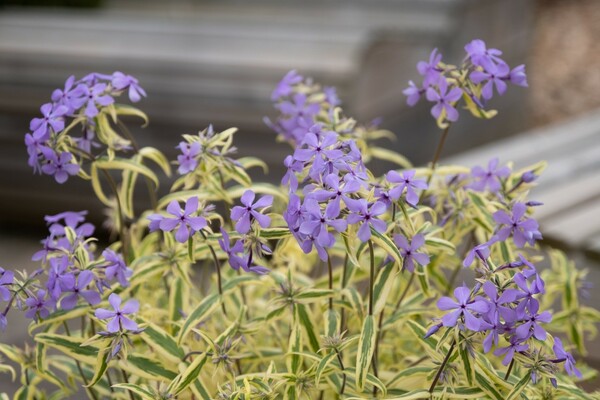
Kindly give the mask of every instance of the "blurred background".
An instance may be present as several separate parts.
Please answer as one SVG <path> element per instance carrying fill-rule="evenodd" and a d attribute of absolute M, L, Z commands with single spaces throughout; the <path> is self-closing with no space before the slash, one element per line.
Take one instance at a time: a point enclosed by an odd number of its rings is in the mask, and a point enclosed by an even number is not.
<path fill-rule="evenodd" d="M 261 122 L 263 117 L 276 115 L 269 100 L 272 89 L 285 73 L 293 68 L 323 84 L 337 87 L 345 113 L 364 123 L 382 117 L 382 127 L 394 132 L 399 139 L 389 145 L 419 165 L 430 160 L 440 134 L 423 101 L 409 109 L 402 93 L 409 79 L 418 79 L 415 65 L 437 47 L 448 63 L 460 63 L 464 55 L 463 45 L 476 37 L 505 52 L 503 57 L 511 66 L 526 63 L 530 89 L 511 87 L 504 96 L 494 98 L 490 105 L 500 113 L 492 122 L 475 119 L 465 113 L 453 126 L 443 156 L 451 161 L 473 166 L 498 153 L 503 163 L 513 159 L 522 167 L 546 158 L 551 164 L 548 177 L 542 177 L 537 192 L 551 210 L 543 214 L 542 227 L 546 240 L 569 251 L 581 267 L 589 267 L 600 285 L 600 1 L 594 0 L 244 0 L 0 0 L 0 263 L 8 268 L 34 268 L 29 260 L 45 233 L 44 215 L 69 210 L 90 209 L 93 221 L 102 222 L 102 211 L 88 183 L 73 178 L 60 187 L 48 176 L 33 175 L 22 140 L 39 108 L 69 75 L 83 76 L 92 71 L 108 73 L 118 70 L 136 76 L 149 95 L 139 105 L 148 115 L 151 123 L 144 129 L 132 127 L 141 144 L 157 147 L 174 160 L 181 133 L 195 133 L 211 123 L 219 130 L 237 126 L 236 144 L 240 154 L 260 157 L 271 166 L 271 175 L 257 178 L 278 181 L 281 175 L 281 163 L 290 148 L 275 142 L 275 134 Z M 16 339 L 20 334 L 16 330 L 1 337 L 0 341 Z M 589 356 L 600 359 L 600 346 Z M 588 300 L 600 307 L 600 297 Z"/>

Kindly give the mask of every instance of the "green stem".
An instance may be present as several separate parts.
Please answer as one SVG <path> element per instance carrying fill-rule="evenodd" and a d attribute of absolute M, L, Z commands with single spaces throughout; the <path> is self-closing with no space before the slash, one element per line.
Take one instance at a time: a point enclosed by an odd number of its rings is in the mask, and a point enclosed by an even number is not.
<path fill-rule="evenodd" d="M 514 365 L 515 359 L 514 361 L 514 357 L 511 361 L 511 362 L 505 375 L 504 380 L 507 381 L 510 376 L 512 370 Z"/>
<path fill-rule="evenodd" d="M 437 162 L 438 162 L 447 137 L 450 126 L 450 124 L 448 124 L 446 128 L 444 130 L 436 148 L 436 150 L 433 158 L 431 164 L 431 173 L 428 178 L 427 180 L 427 184 L 429 185 L 433 177 L 435 170 Z"/>
<path fill-rule="evenodd" d="M 200 230 L 201 235 L 207 243 L 209 249 L 213 258 L 216 272 L 217 276 L 218 286 L 218 290 L 220 297 L 222 310 L 225 316 L 227 316 L 226 308 L 223 297 L 222 280 L 220 262 L 212 245 L 208 244 L 207 238 L 204 232 Z"/>
<path fill-rule="evenodd" d="M 88 381 L 84 374 L 83 370 L 79 361 L 79 360 L 75 359 L 75 362 L 80 375 L 84 383 L 85 389 L 93 400 L 98 400 L 96 394 L 91 387 L 87 387 L 88 383 Z M 70 337 L 71 335 L 70 330 L 66 321 L 63 321 L 63 325 L 65 330 L 65 333 Z"/>
<path fill-rule="evenodd" d="M 373 292 L 375 269 L 374 248 L 371 240 L 369 238 L 368 242 L 370 258 L 370 264 L 369 287 L 369 291 L 368 295 L 369 297 L 368 302 L 369 300 L 369 306 L 368 313 L 371 317 L 373 314 Z"/>
<path fill-rule="evenodd" d="M 338 362 L 339 362 L 342 373 L 343 380 L 342 381 L 342 385 L 340 391 L 340 395 L 343 395 L 344 393 L 347 377 L 346 379 L 345 369 L 341 353 L 336 348 L 335 351 L 337 355 Z"/>
<path fill-rule="evenodd" d="M 330 256 L 327 254 L 328 275 L 328 279 L 329 289 L 331 291 L 333 291 L 333 270 Z M 333 310 L 333 296 L 332 294 L 329 298 L 329 310 Z"/>
<path fill-rule="evenodd" d="M 129 382 L 127 374 L 125 371 L 126 370 L 121 369 L 121 371 L 124 381 L 124 383 L 129 384 Z M 127 392 L 129 393 L 130 400 L 135 400 L 135 398 L 133 394 L 133 392 L 128 390 Z"/>
<path fill-rule="evenodd" d="M 456 344 L 456 343 L 457 342 L 453 341 L 448 352 L 445 357 L 437 372 L 433 381 L 429 389 L 429 393 L 433 393 L 434 390 L 443 370 L 448 362 L 449 359 L 453 351 Z"/>

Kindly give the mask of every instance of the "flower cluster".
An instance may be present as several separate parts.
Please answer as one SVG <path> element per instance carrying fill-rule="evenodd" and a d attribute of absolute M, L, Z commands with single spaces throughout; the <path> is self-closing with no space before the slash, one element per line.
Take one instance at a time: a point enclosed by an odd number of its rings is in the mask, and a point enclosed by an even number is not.
<path fill-rule="evenodd" d="M 74 212 L 69 211 L 58 214 L 44 217 L 49 227 L 49 236 L 42 241 L 43 248 L 34 254 L 32 260 L 42 261 L 45 268 L 19 281 L 19 290 L 14 293 L 19 296 L 12 299 L 0 318 L 0 329 L 6 326 L 6 315 L 13 304 L 20 308 L 25 308 L 25 317 L 42 321 L 56 310 L 71 310 L 83 303 L 92 306 L 99 304 L 106 289 L 111 290 L 114 280 L 124 287 L 129 286 L 129 280 L 133 272 L 125 263 L 121 255 L 110 249 L 104 250 L 100 259 L 95 260 L 92 234 L 95 229 L 91 223 L 85 222 L 86 211 Z M 0 277 L 0 296 L 7 301 L 11 292 L 6 288 L 15 283 L 12 272 L 2 270 Z M 46 278 L 44 283 L 40 282 L 41 277 Z"/>
<path fill-rule="evenodd" d="M 459 116 L 456 106 L 461 98 L 465 99 L 466 105 L 475 116 L 481 116 L 481 112 L 485 107 L 486 102 L 492 98 L 494 93 L 494 86 L 498 95 L 503 95 L 507 88 L 507 81 L 517 86 L 527 87 L 527 82 L 524 65 L 520 65 L 511 69 L 505 61 L 500 58 L 502 51 L 492 48 L 488 49 L 484 41 L 477 39 L 472 41 L 465 46 L 466 56 L 463 64 L 459 67 L 443 63 L 442 56 L 437 49 L 433 50 L 428 61 L 420 61 L 417 65 L 417 70 L 423 78 L 421 85 L 417 85 L 413 81 L 409 81 L 409 87 L 402 92 L 407 96 L 407 102 L 409 106 L 414 106 L 424 94 L 428 101 L 435 103 L 430 111 L 433 117 L 440 121 L 446 120 L 452 122 L 458 120 Z"/>
<path fill-rule="evenodd" d="M 77 175 L 81 169 L 76 155 L 81 155 L 89 158 L 92 147 L 98 147 L 99 143 L 95 142 L 99 114 L 115 104 L 115 97 L 126 91 L 131 101 L 136 102 L 146 95 L 136 78 L 117 71 L 110 75 L 95 73 L 90 74 L 77 81 L 74 76 L 68 77 L 63 89 L 56 89 L 52 94 L 50 102 L 41 106 L 41 117 L 33 118 L 30 124 L 30 133 L 25 134 L 25 142 L 29 158 L 28 164 L 36 171 L 49 175 L 53 175 L 58 183 L 63 183 L 68 180 L 69 176 Z M 129 148 L 127 140 L 117 140 L 115 136 L 107 144 L 116 149 L 125 149 Z M 76 138 L 67 135 L 77 123 L 82 125 L 82 136 Z"/>

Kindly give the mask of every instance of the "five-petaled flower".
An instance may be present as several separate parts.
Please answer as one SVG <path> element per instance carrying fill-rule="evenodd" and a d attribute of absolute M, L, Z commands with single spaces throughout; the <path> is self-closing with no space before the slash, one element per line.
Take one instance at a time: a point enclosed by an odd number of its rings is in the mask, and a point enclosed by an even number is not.
<path fill-rule="evenodd" d="M 535 219 L 525 217 L 525 213 L 527 209 L 526 204 L 518 202 L 512 207 L 512 215 L 510 215 L 501 209 L 493 214 L 494 221 L 499 225 L 499 229 L 496 235 L 501 241 L 505 240 L 512 234 L 514 242 L 517 247 L 521 248 L 527 243 L 534 245 L 535 241 L 541 239 L 542 236 L 538 229 L 538 224 Z"/>
<path fill-rule="evenodd" d="M 396 234 L 394 237 L 394 242 L 398 247 L 403 258 L 403 268 L 407 269 L 408 271 L 413 272 L 415 267 L 415 262 L 423 266 L 429 265 L 430 259 L 427 254 L 418 251 L 425 243 L 425 238 L 423 234 L 417 234 L 413 236 L 410 244 L 406 237 L 400 234 Z"/>
<path fill-rule="evenodd" d="M 191 236 L 202 229 L 207 226 L 207 222 L 205 218 L 200 216 L 192 216 L 198 209 L 198 198 L 194 196 L 189 198 L 186 202 L 184 209 L 182 209 L 176 200 L 171 201 L 167 207 L 167 212 L 175 217 L 174 218 L 166 217 L 156 214 L 149 216 L 150 224 L 150 230 L 153 231 L 159 228 L 167 233 L 178 227 L 175 237 L 178 242 L 183 243 L 187 241 Z"/>
<path fill-rule="evenodd" d="M 237 221 L 235 227 L 237 231 L 242 234 L 248 233 L 250 230 L 252 221 L 256 220 L 262 228 L 266 228 L 270 225 L 271 219 L 269 216 L 263 214 L 259 211 L 271 206 L 273 201 L 273 196 L 269 195 L 263 196 L 254 203 L 255 193 L 251 190 L 246 190 L 240 200 L 243 206 L 236 206 L 231 209 L 231 218 L 233 221 Z"/>
<path fill-rule="evenodd" d="M 387 206 L 382 202 L 376 202 L 370 205 L 368 204 L 366 199 L 347 199 L 346 204 L 348 208 L 352 213 L 348 215 L 347 219 L 348 223 L 353 224 L 360 223 L 361 225 L 358 231 L 358 236 L 361 241 L 364 242 L 368 241 L 371 237 L 371 226 L 379 233 L 384 233 L 387 228 L 387 223 L 384 221 L 376 217 L 386 212 Z"/>
<path fill-rule="evenodd" d="M 458 112 L 452 104 L 456 102 L 461 98 L 463 91 L 457 87 L 452 87 L 448 91 L 448 85 L 445 77 L 440 77 L 438 84 L 438 90 L 435 90 L 433 87 L 429 87 L 426 92 L 427 100 L 437 103 L 431 108 L 431 113 L 434 118 L 438 119 L 444 110 L 445 114 L 445 118 L 449 121 L 457 121 L 459 116 Z"/>
<path fill-rule="evenodd" d="M 449 327 L 455 326 L 459 317 L 463 316 L 465 325 L 470 331 L 480 331 L 481 321 L 475 314 L 476 313 L 480 314 L 485 313 L 489 310 L 489 305 L 486 301 L 471 299 L 471 294 L 469 289 L 465 286 L 455 288 L 454 295 L 457 301 L 455 301 L 449 297 L 445 296 L 438 300 L 437 305 L 440 310 L 447 311 L 454 310 L 442 317 L 442 322 L 444 326 Z"/>
<path fill-rule="evenodd" d="M 139 302 L 134 299 L 129 299 L 122 307 L 121 304 L 122 300 L 120 296 L 114 293 L 109 296 L 108 301 L 113 308 L 112 310 L 101 308 L 96 309 L 95 314 L 97 318 L 102 320 L 111 319 L 107 324 L 107 329 L 109 333 L 115 333 L 121 331 L 134 331 L 138 330 L 138 326 L 136 322 L 124 315 L 136 313 L 139 309 Z"/>
<path fill-rule="evenodd" d="M 407 203 L 413 206 L 416 206 L 419 200 L 419 195 L 415 190 L 420 190 L 427 189 L 428 185 L 424 180 L 419 179 L 415 179 L 415 175 L 416 171 L 412 170 L 405 171 L 400 174 L 393 170 L 386 173 L 386 179 L 391 183 L 397 184 L 389 191 L 390 198 L 397 201 L 405 191 L 406 193 L 405 198 Z"/>

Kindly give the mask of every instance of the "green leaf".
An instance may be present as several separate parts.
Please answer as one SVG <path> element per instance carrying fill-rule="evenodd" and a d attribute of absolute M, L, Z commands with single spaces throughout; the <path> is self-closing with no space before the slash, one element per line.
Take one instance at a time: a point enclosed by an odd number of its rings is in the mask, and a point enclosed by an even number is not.
<path fill-rule="evenodd" d="M 404 168 L 410 168 L 413 166 L 408 159 L 400 154 L 394 151 L 388 149 L 377 147 L 369 147 L 368 152 L 372 157 L 382 160 L 391 162 L 396 164 Z"/>
<path fill-rule="evenodd" d="M 365 319 L 362 328 L 358 346 L 358 350 L 356 358 L 356 385 L 359 390 L 364 390 L 367 376 L 375 348 L 376 336 L 376 326 L 373 315 L 368 315 Z"/>
<path fill-rule="evenodd" d="M 139 155 L 147 159 L 151 160 L 162 169 L 166 176 L 170 177 L 172 172 L 171 171 L 171 167 L 168 160 L 163 153 L 156 149 L 151 147 L 144 147 L 139 150 Z"/>
<path fill-rule="evenodd" d="M 327 309 L 324 320 L 325 325 L 325 329 L 326 335 L 330 337 L 335 335 L 340 329 L 340 320 L 339 313 L 334 309 Z"/>
<path fill-rule="evenodd" d="M 288 352 L 289 355 L 287 364 L 288 369 L 291 373 L 296 374 L 298 373 L 302 362 L 302 357 L 298 354 L 302 348 L 302 336 L 300 328 L 298 321 L 294 321 L 292 325 L 291 331 L 289 339 Z"/>
<path fill-rule="evenodd" d="M 180 374 L 174 379 L 168 387 L 167 391 L 174 396 L 176 396 L 184 390 L 197 379 L 203 367 L 207 360 L 207 356 L 203 354 L 194 359 L 194 361 Z"/>
<path fill-rule="evenodd" d="M 278 239 L 282 239 L 291 235 L 290 229 L 286 228 L 267 228 L 265 229 L 260 229 L 258 233 L 258 235 L 262 238 L 271 240 Z"/>
<path fill-rule="evenodd" d="M 133 116 L 141 118 L 144 122 L 144 127 L 149 123 L 148 118 L 146 114 L 140 110 L 132 106 L 124 104 L 114 104 L 116 114 L 120 116 Z"/>
<path fill-rule="evenodd" d="M 104 157 L 96 160 L 94 163 L 99 169 L 107 169 L 105 170 L 115 169 L 124 171 L 128 170 L 134 172 L 136 172 L 149 178 L 154 183 L 155 187 L 158 187 L 159 183 L 157 178 L 153 171 L 147 167 L 141 164 L 135 162 L 129 159 L 120 158 L 116 158 L 109 160 Z"/>
<path fill-rule="evenodd" d="M 521 394 L 521 393 L 525 388 L 531 379 L 531 375 L 527 372 L 524 377 L 515 385 L 509 394 L 506 398 L 506 400 L 512 400 L 514 399 Z"/>
<path fill-rule="evenodd" d="M 112 206 L 112 203 L 104 193 L 101 184 L 98 174 L 98 168 L 95 163 L 92 163 L 90 169 L 90 174 L 92 185 L 94 192 L 99 200 L 106 206 Z"/>
<path fill-rule="evenodd" d="M 503 395 L 498 391 L 494 383 L 484 374 L 477 372 L 475 374 L 475 382 L 477 386 L 483 390 L 486 394 L 494 399 L 499 400 L 505 400 Z"/>
<path fill-rule="evenodd" d="M 467 345 L 464 341 L 459 343 L 459 354 L 463 364 L 464 368 L 465 375 L 467 379 L 468 384 L 472 386 L 475 372 L 474 364 L 470 358 L 469 352 L 467 348 Z"/>
<path fill-rule="evenodd" d="M 108 367 L 108 358 L 110 354 L 111 350 L 110 345 L 110 341 L 106 341 L 106 346 L 98 352 L 96 364 L 94 370 L 94 374 L 92 378 L 88 383 L 87 387 L 92 387 L 101 380 Z"/>
<path fill-rule="evenodd" d="M 205 319 L 219 306 L 220 295 L 217 293 L 213 293 L 203 299 L 197 307 L 189 315 L 181 329 L 177 342 L 180 346 L 183 339 L 189 332 L 192 328 Z M 247 275 L 242 275 L 233 278 L 223 285 L 223 291 L 224 293 L 231 290 L 239 284 L 256 279 L 255 277 Z"/>
<path fill-rule="evenodd" d="M 296 304 L 295 308 L 297 312 L 297 316 L 298 320 L 303 327 L 308 337 L 310 346 L 312 351 L 316 352 L 320 349 L 320 345 L 315 332 L 314 326 L 307 311 L 308 306 L 301 304 Z"/>
<path fill-rule="evenodd" d="M 177 375 L 177 373 L 166 368 L 157 361 L 141 355 L 129 355 L 125 364 L 124 362 L 124 368 L 129 370 L 141 377 L 147 377 L 150 379 L 163 378 L 170 381 L 174 379 Z"/>
<path fill-rule="evenodd" d="M 425 241 L 426 245 L 436 248 L 440 248 L 450 254 L 455 254 L 456 252 L 456 247 L 450 242 L 441 238 L 428 236 Z"/>
<path fill-rule="evenodd" d="M 152 392 L 137 385 L 129 383 L 120 383 L 112 385 L 113 388 L 119 389 L 123 389 L 128 390 L 142 397 L 142 399 L 147 400 L 155 400 L 155 396 Z"/>
<path fill-rule="evenodd" d="M 57 350 L 74 359 L 91 365 L 95 365 L 97 360 L 98 348 L 90 345 L 82 345 L 83 339 L 58 334 L 46 333 L 40 333 L 35 336 L 36 342 L 42 343 Z"/>
<path fill-rule="evenodd" d="M 149 323 L 145 328 L 141 335 L 142 339 L 159 354 L 166 359 L 176 364 L 182 360 L 185 355 L 184 351 L 179 346 L 172 336 L 161 328 L 151 323 Z"/>
<path fill-rule="evenodd" d="M 384 250 L 390 255 L 392 256 L 398 265 L 402 265 L 402 257 L 400 252 L 398 248 L 392 240 L 386 235 L 380 233 L 373 228 L 371 228 L 372 235 L 372 239 L 378 246 Z"/>
<path fill-rule="evenodd" d="M 377 315 L 384 309 L 389 293 L 393 285 L 394 280 L 392 276 L 392 272 L 394 269 L 394 263 L 389 263 L 382 268 L 381 268 L 373 287 L 373 294 L 374 300 L 373 314 Z"/>
<path fill-rule="evenodd" d="M 324 371 L 335 358 L 336 358 L 337 354 L 334 350 L 322 358 L 317 367 L 315 374 L 315 386 L 319 386 L 321 379 L 321 377 Z"/>

